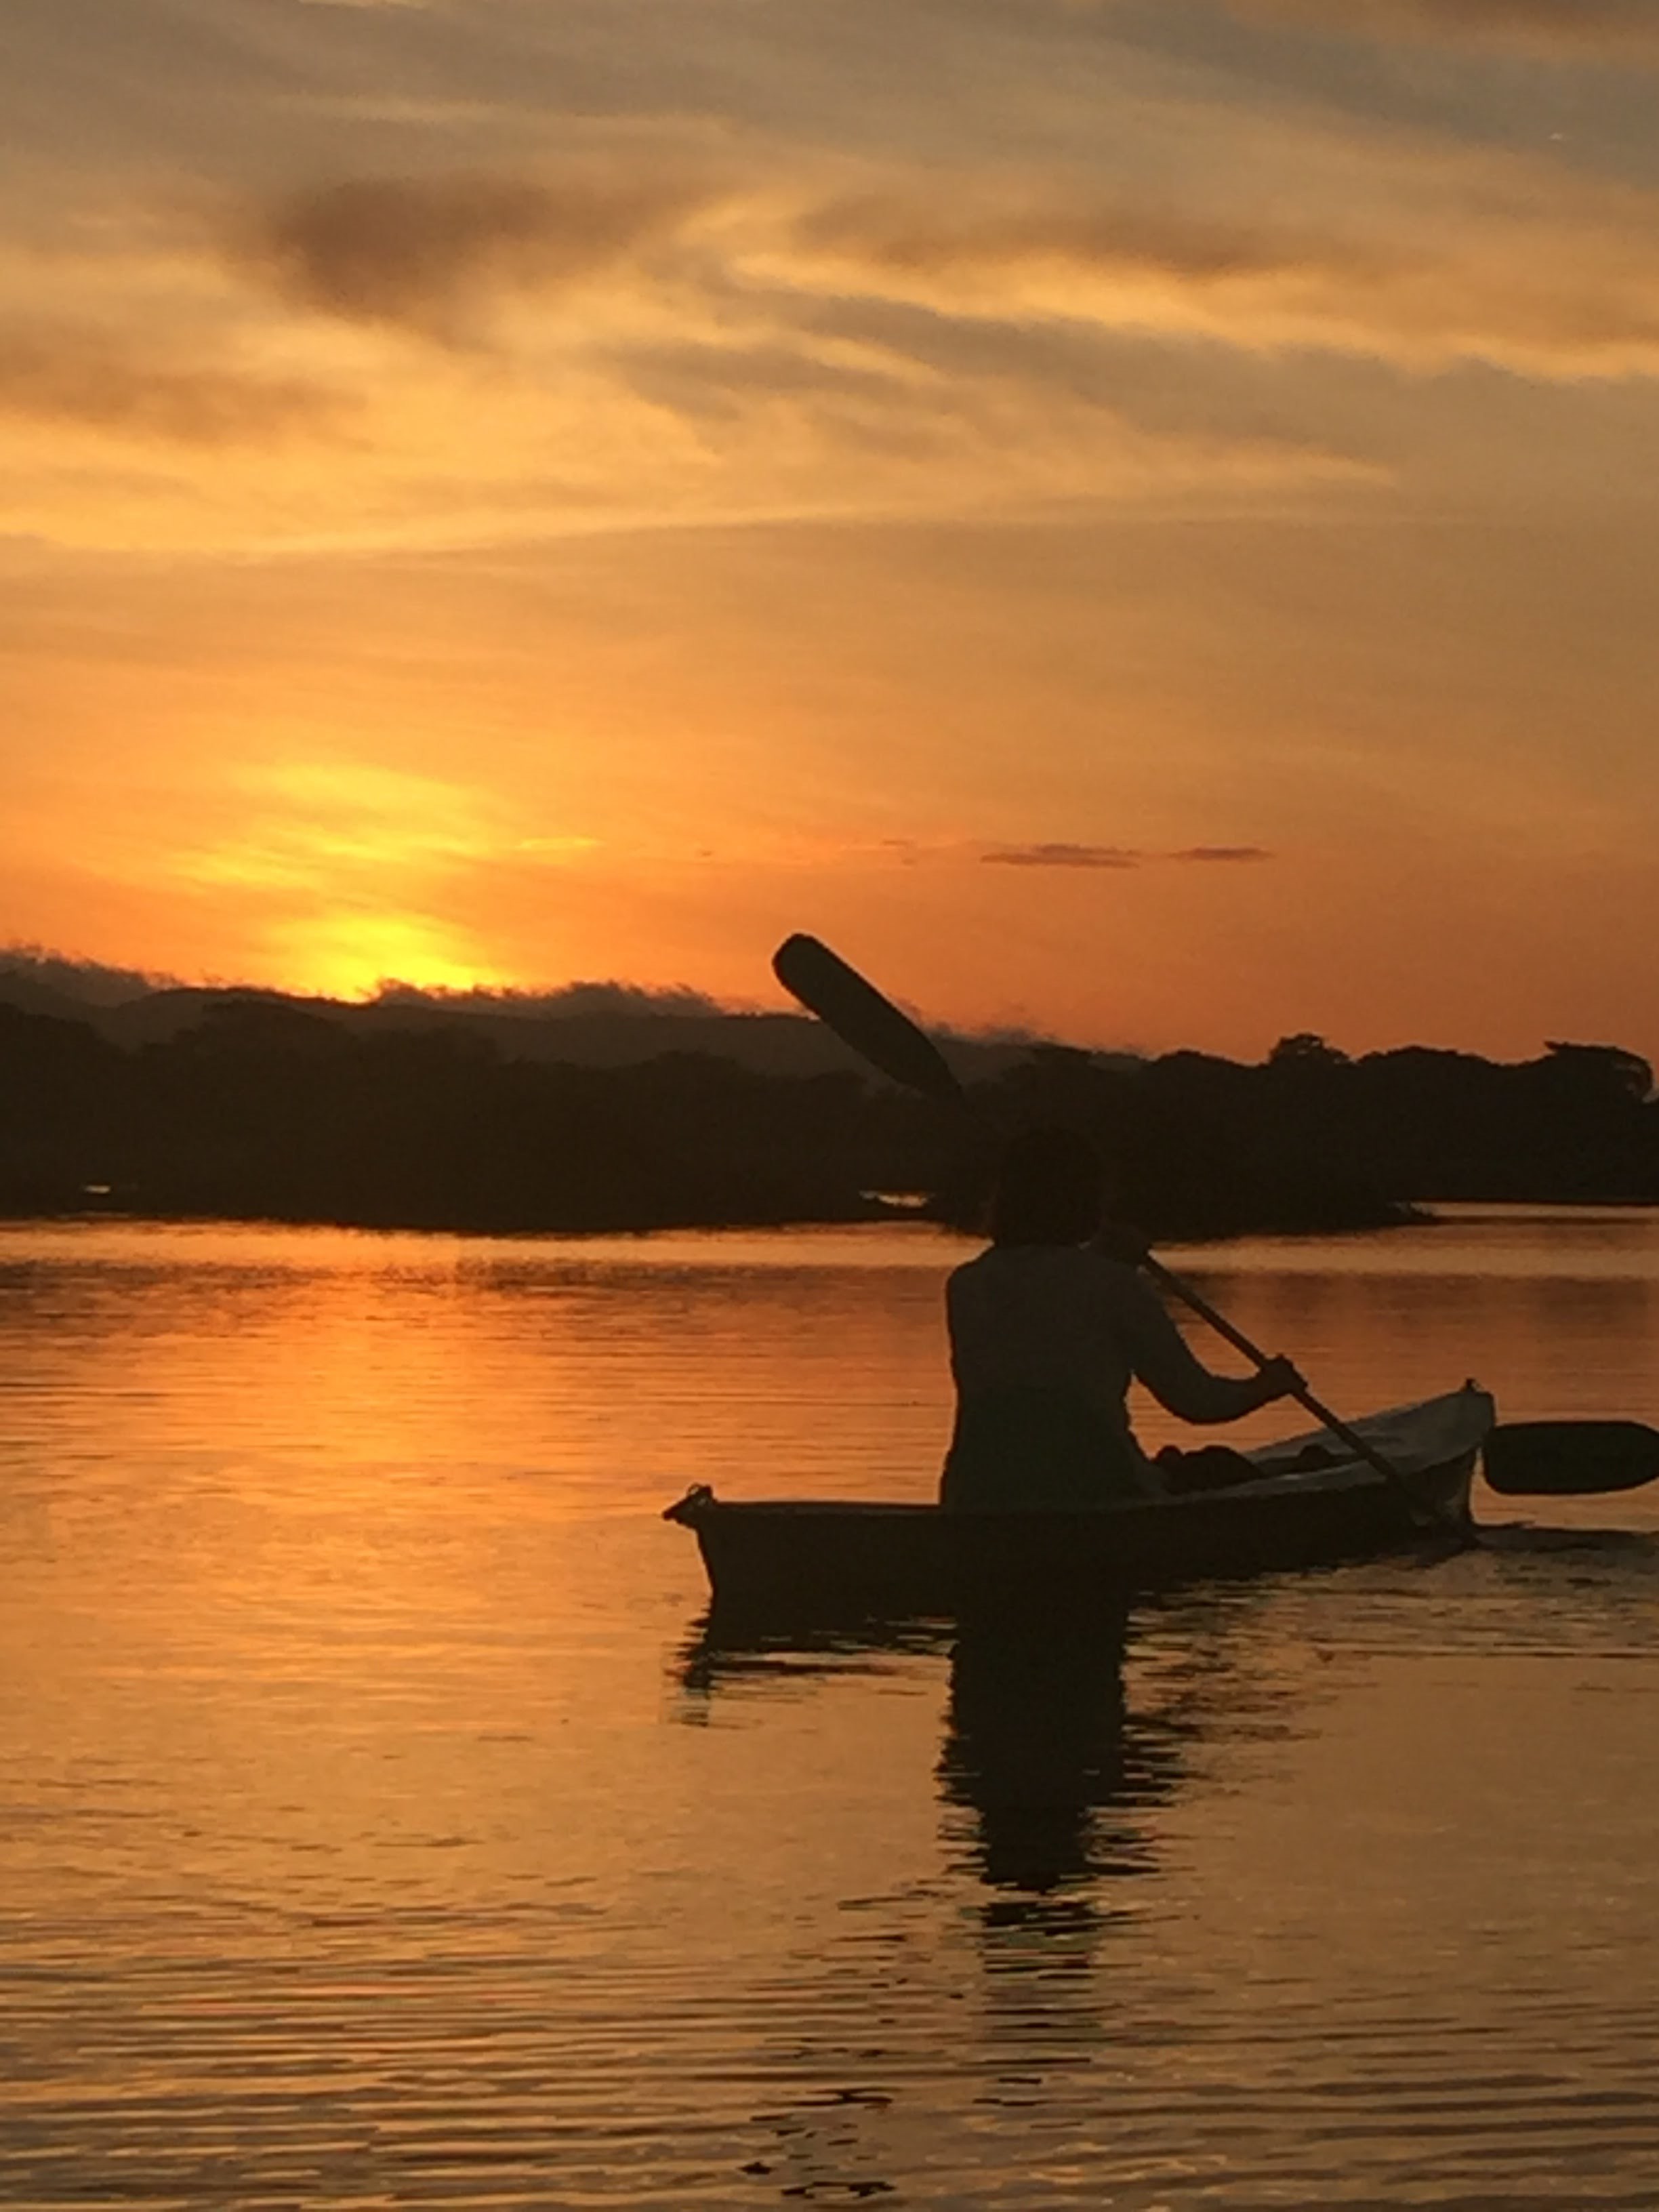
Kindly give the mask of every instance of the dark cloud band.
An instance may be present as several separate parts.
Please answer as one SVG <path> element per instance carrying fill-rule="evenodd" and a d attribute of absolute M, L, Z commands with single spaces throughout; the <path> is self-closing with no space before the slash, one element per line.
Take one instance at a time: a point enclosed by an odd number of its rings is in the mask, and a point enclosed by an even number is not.
<path fill-rule="evenodd" d="M 981 854 L 981 861 L 994 865 L 1032 868 L 1127 869 L 1139 866 L 1147 856 L 1144 853 L 1109 847 L 1066 842 L 1047 842 L 1033 844 L 995 847 Z"/>
<path fill-rule="evenodd" d="M 1200 863 L 1248 863 L 1265 860 L 1273 857 L 1267 848 L 1251 845 L 1232 846 L 1199 846 L 1170 854 L 1168 857 L 1179 861 Z"/>
<path fill-rule="evenodd" d="M 1222 0 L 1229 13 L 1247 21 L 1282 22 L 1371 37 L 1426 37 L 1452 42 L 1497 40 L 1593 57 L 1596 47 L 1621 53 L 1639 46 L 1659 53 L 1659 20 L 1650 0 Z"/>
<path fill-rule="evenodd" d="M 295 301 L 344 319 L 431 327 L 471 299 L 489 289 L 556 290 L 616 265 L 647 242 L 663 237 L 709 195 L 708 185 L 646 170 L 585 165 L 552 178 L 455 173 L 417 178 L 365 178 L 342 181 L 291 196 L 264 212 L 250 231 L 234 241 L 234 258 L 264 272 Z"/>
<path fill-rule="evenodd" d="M 1061 842 L 993 847 L 981 854 L 980 860 L 986 864 L 1019 867 L 1124 870 L 1161 860 L 1190 863 L 1226 863 L 1261 861 L 1273 857 L 1266 848 L 1255 846 L 1200 846 L 1167 853 Z"/>

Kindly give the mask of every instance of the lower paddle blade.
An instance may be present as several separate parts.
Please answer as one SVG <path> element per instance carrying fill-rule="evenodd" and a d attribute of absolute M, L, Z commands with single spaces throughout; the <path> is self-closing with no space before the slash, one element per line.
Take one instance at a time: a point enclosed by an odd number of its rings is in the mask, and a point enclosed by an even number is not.
<path fill-rule="evenodd" d="M 1484 1449 L 1485 1477 L 1492 1490 L 1507 1496 L 1589 1495 L 1635 1489 L 1659 1476 L 1659 1431 L 1635 1422 L 1583 1420 L 1501 1424 L 1490 1433 Z"/>
<path fill-rule="evenodd" d="M 789 993 L 867 1061 L 897 1083 L 931 1097 L 960 1101 L 962 1087 L 933 1042 L 915 1024 L 821 941 L 805 934 L 795 934 L 781 945 L 773 958 L 774 973 Z"/>

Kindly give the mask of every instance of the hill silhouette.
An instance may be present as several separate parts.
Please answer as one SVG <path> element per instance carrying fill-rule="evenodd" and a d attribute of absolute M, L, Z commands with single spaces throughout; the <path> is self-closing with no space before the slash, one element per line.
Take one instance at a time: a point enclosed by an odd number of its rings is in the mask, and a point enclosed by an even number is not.
<path fill-rule="evenodd" d="M 83 1022 L 111 1042 L 130 1048 L 169 1042 L 231 1006 L 296 1009 L 360 1038 L 453 1033 L 485 1039 L 506 1059 L 545 1060 L 592 1066 L 626 1066 L 672 1052 L 706 1053 L 763 1073 L 804 1076 L 857 1068 L 862 1065 L 819 1023 L 799 1014 L 734 1012 L 689 988 L 652 990 L 615 981 L 580 981 L 547 992 L 427 990 L 391 981 L 368 1002 L 346 1001 L 237 985 L 192 985 L 96 963 L 75 962 L 27 946 L 0 950 L 0 1006 Z M 969 1037 L 944 1031 L 940 1042 L 960 1073 L 969 1080 L 996 1075 L 1023 1059 L 1032 1040 L 1017 1036 Z"/>
<path fill-rule="evenodd" d="M 1183 1051 L 1145 1061 L 1042 1042 L 939 1039 L 981 1109 L 987 1133 L 975 1139 L 935 1109 L 867 1077 L 821 1025 L 791 1015 L 728 1013 L 691 994 L 651 994 L 608 984 L 542 995 L 437 994 L 392 988 L 365 1006 L 126 977 L 122 996 L 93 972 L 27 955 L 0 975 L 0 1211 L 15 1217 L 108 1208 L 162 1217 L 254 1218 L 492 1231 L 574 1231 L 878 1218 L 906 1193 L 937 1219 L 976 1222 L 999 1133 L 1041 1119 L 1087 1129 L 1119 1168 L 1122 1211 L 1158 1237 L 1213 1236 L 1256 1229 L 1319 1230 L 1399 1219 L 1413 1200 L 1659 1201 L 1659 1114 L 1646 1061 L 1614 1046 L 1559 1043 L 1518 1065 L 1416 1047 L 1352 1060 L 1314 1036 L 1289 1036 L 1257 1066 Z"/>

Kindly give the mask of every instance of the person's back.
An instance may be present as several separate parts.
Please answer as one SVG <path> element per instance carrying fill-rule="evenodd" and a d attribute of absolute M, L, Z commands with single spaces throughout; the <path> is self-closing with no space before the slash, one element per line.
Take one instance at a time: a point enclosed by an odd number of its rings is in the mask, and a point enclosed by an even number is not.
<path fill-rule="evenodd" d="M 946 1292 L 952 1373 L 957 1393 L 957 1420 L 941 1491 L 945 1504 L 961 1506 L 1080 1507 L 1155 1491 L 1158 1485 L 1133 1438 L 1124 1401 L 1133 1370 L 1128 1344 L 1133 1292 L 1141 1286 L 1133 1269 L 1078 1245 L 994 1245 L 952 1273 Z"/>
<path fill-rule="evenodd" d="M 965 1510 L 1079 1510 L 1161 1494 L 1159 1478 L 1134 1439 L 1125 1401 L 1131 1380 L 1139 1379 L 1167 1409 L 1192 1422 L 1212 1423 L 1233 1419 L 1293 1388 L 1293 1370 L 1282 1360 L 1249 1379 L 1216 1376 L 1196 1360 L 1142 1274 L 1088 1243 L 1101 1228 L 1101 1169 L 1088 1145 L 1066 1131 L 1032 1131 L 1009 1146 L 994 1205 L 991 1247 L 953 1272 L 945 1292 L 957 1413 L 940 1490 L 945 1505 Z"/>

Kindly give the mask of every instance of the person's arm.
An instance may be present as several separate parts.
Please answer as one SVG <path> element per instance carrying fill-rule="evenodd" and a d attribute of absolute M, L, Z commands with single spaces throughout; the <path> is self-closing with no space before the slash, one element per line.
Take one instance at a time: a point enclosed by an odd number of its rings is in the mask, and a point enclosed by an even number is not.
<path fill-rule="evenodd" d="M 1148 1283 L 1136 1275 L 1125 1292 L 1127 1345 L 1133 1372 L 1166 1410 L 1194 1425 L 1215 1425 L 1234 1420 L 1300 1388 L 1302 1381 L 1290 1360 L 1278 1357 L 1253 1376 L 1239 1377 L 1218 1375 L 1200 1363 Z"/>

